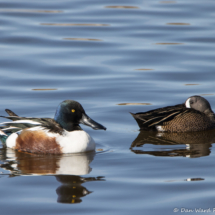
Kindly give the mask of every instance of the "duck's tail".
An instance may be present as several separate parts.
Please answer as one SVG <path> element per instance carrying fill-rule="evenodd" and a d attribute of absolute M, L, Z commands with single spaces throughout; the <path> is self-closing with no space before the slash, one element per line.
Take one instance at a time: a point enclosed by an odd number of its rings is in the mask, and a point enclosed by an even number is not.
<path fill-rule="evenodd" d="M 9 136 L 0 129 L 0 139 L 4 146 L 6 145 L 6 140 L 8 137 Z"/>

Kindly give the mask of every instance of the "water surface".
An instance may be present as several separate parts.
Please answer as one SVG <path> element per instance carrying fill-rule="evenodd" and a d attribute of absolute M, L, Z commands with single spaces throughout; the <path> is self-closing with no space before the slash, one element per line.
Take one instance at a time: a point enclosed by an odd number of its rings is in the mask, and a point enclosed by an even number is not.
<path fill-rule="evenodd" d="M 53 117 L 58 104 L 65 99 L 74 99 L 81 103 L 90 117 L 107 127 L 107 131 L 95 131 L 85 126 L 82 127 L 96 140 L 97 150 L 95 154 L 54 156 L 34 155 L 5 150 L 1 145 L 0 158 L 1 167 L 0 182 L 0 207 L 3 214 L 110 214 L 174 214 L 173 210 L 180 212 L 190 208 L 195 214 L 195 209 L 210 209 L 206 214 L 212 214 L 215 207 L 215 165 L 214 132 L 200 132 L 195 134 L 169 135 L 159 135 L 152 133 L 139 133 L 137 124 L 128 112 L 140 112 L 164 106 L 182 103 L 191 95 L 202 95 L 215 107 L 214 87 L 215 49 L 215 2 L 210 0 L 202 1 L 183 0 L 171 1 L 144 1 L 136 0 L 114 1 L 110 0 L 102 1 L 93 0 L 87 1 L 64 0 L 60 1 L 48 1 L 2 0 L 0 4 L 0 19 L 1 25 L 0 46 L 1 50 L 0 67 L 0 115 L 5 115 L 4 109 L 9 108 L 20 116 Z"/>

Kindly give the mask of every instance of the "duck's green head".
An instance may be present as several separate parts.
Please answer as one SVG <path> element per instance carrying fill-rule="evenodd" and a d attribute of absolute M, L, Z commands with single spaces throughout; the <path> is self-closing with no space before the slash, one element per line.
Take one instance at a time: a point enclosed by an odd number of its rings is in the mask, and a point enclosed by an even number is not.
<path fill-rule="evenodd" d="M 72 100 L 66 100 L 62 102 L 61 102 L 58 107 L 56 111 L 54 119 L 58 123 L 65 129 L 68 131 L 78 130 L 81 129 L 79 125 L 79 124 L 83 124 L 91 127 L 96 130 L 101 129 L 106 130 L 106 128 L 102 125 L 96 122 L 89 117 L 85 112 L 81 104 L 76 101 Z"/>

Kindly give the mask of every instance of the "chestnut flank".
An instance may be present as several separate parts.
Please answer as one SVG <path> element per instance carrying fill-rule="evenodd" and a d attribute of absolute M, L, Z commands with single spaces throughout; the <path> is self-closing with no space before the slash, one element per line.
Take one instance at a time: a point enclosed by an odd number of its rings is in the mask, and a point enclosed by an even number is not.
<path fill-rule="evenodd" d="M 56 142 L 55 137 L 51 137 L 47 136 L 45 132 L 41 130 L 42 131 L 30 131 L 26 129 L 27 130 L 23 130 L 16 140 L 16 145 L 15 149 L 20 151 L 33 153 L 48 154 L 62 154 L 62 151 L 60 145 Z"/>

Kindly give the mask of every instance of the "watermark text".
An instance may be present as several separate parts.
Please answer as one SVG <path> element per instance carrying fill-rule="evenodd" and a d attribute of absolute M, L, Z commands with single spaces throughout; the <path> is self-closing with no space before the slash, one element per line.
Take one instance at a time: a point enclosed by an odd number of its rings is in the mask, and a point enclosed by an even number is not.
<path fill-rule="evenodd" d="M 174 207 L 173 212 L 178 213 L 215 213 L 215 208 L 186 208 L 183 207 L 179 208 L 175 208 Z"/>

